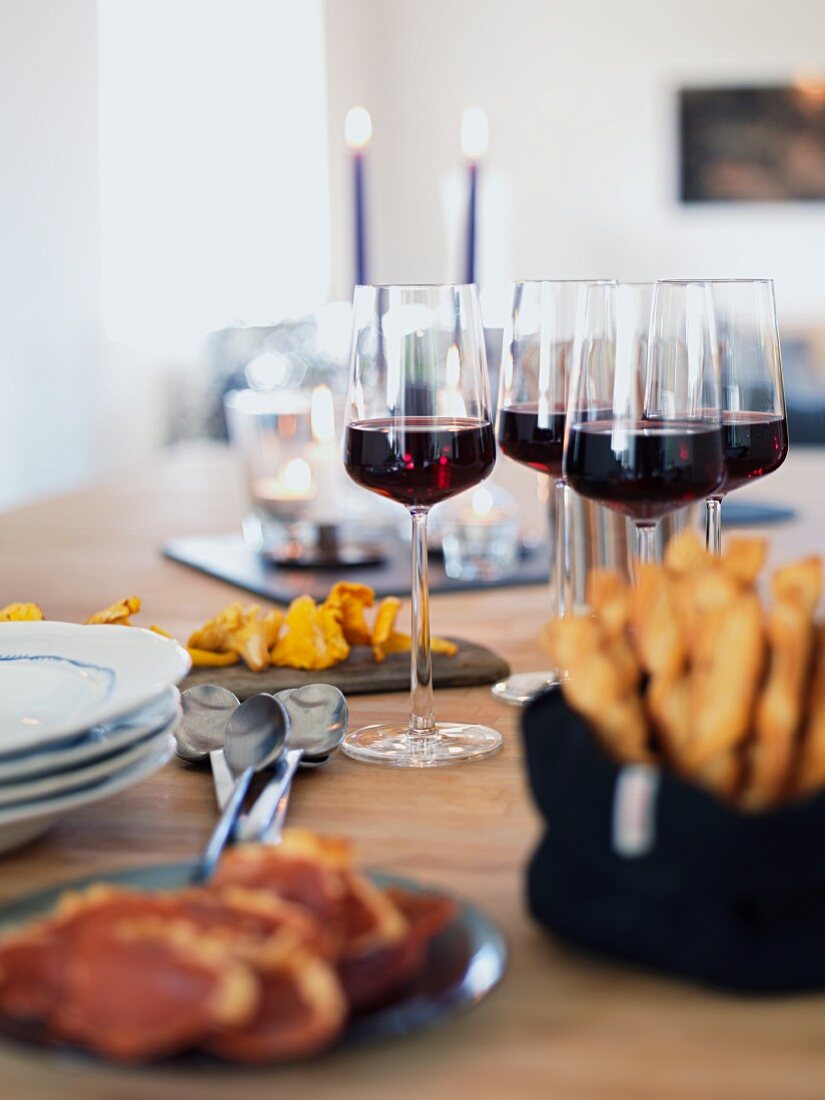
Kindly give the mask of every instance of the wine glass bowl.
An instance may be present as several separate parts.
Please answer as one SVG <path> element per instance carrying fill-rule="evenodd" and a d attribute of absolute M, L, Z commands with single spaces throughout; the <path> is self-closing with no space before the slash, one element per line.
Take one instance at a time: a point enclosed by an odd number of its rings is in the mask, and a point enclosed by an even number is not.
<path fill-rule="evenodd" d="M 356 287 L 353 305 L 353 330 L 343 460 L 349 476 L 359 485 L 407 507 L 412 519 L 411 703 L 408 721 L 374 725 L 348 733 L 342 746 L 348 755 L 367 762 L 407 767 L 431 767 L 477 759 L 497 751 L 503 742 L 499 732 L 473 723 L 436 722 L 433 714 L 427 555 L 427 513 L 432 506 L 478 484 L 492 472 L 496 454 L 490 407 L 483 329 L 477 290 L 473 285 Z"/>
<path fill-rule="evenodd" d="M 630 517 L 637 527 L 637 557 L 648 561 L 655 555 L 655 525 L 663 516 L 715 492 L 725 476 L 714 315 L 707 283 L 661 284 L 619 284 L 588 288 L 582 322 L 582 337 L 570 384 L 563 470 L 566 483 L 576 491 Z"/>
<path fill-rule="evenodd" d="M 561 472 L 565 419 L 565 409 L 551 408 L 541 409 L 538 402 L 522 402 L 509 405 L 498 412 L 498 443 L 502 453 L 513 460 L 542 474 L 559 477 Z"/>
<path fill-rule="evenodd" d="M 477 484 L 489 475 L 495 463 L 495 442 L 490 422 L 479 419 L 414 416 L 398 420 L 390 417 L 351 422 L 346 429 L 345 465 L 350 477 L 361 486 L 410 507 L 417 506 L 430 507 Z"/>
<path fill-rule="evenodd" d="M 723 483 L 707 499 L 707 547 L 716 554 L 721 552 L 721 500 L 725 495 L 775 471 L 784 461 L 788 452 L 788 437 L 781 362 L 781 354 L 772 280 L 764 279 L 709 280 L 717 329 L 725 477 Z"/>
<path fill-rule="evenodd" d="M 736 410 L 724 410 L 723 415 L 723 442 L 725 454 L 725 479 L 717 491 L 720 497 L 776 470 L 784 462 L 788 452 L 788 435 L 786 418 L 773 412 Z"/>
<path fill-rule="evenodd" d="M 722 475 L 722 452 L 719 427 L 695 422 L 687 418 L 657 423 L 640 419 L 597 420 L 571 425 L 568 484 L 578 492 L 627 515 L 639 525 L 652 525 L 669 513 L 704 498 L 719 486 Z"/>
<path fill-rule="evenodd" d="M 544 281 L 515 282 L 504 334 L 496 426 L 499 449 L 506 457 L 552 479 L 553 485 L 548 501 L 550 568 L 551 617 L 565 612 L 565 585 L 563 575 L 566 538 L 566 509 L 562 465 L 567 406 L 567 385 L 576 336 L 576 327 L 582 294 L 589 281 Z M 504 702 L 522 705 L 543 690 L 558 682 L 557 671 L 516 674 L 494 685 L 493 694 Z"/>

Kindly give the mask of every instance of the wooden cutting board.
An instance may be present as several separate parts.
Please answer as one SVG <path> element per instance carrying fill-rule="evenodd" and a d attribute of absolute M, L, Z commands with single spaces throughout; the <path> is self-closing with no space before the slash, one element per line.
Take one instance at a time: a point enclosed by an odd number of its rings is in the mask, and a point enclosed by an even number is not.
<path fill-rule="evenodd" d="M 253 673 L 243 664 L 222 668 L 199 668 L 192 671 L 180 687 L 185 688 L 201 683 L 214 683 L 231 690 L 241 700 L 259 692 L 275 692 L 283 689 L 321 682 L 333 684 L 346 694 L 368 694 L 409 690 L 410 664 L 409 653 L 392 654 L 381 664 L 374 662 L 369 648 L 357 647 L 343 664 L 321 671 L 306 671 L 273 667 L 261 673 Z M 487 648 L 455 638 L 460 651 L 452 658 L 441 654 L 433 654 L 433 668 L 434 686 L 441 688 L 493 683 L 509 674 L 509 666 L 505 660 Z"/>

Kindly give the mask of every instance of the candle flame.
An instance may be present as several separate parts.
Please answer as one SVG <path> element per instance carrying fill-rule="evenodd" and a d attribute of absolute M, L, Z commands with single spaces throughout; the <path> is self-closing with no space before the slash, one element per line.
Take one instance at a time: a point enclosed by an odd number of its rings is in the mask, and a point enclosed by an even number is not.
<path fill-rule="evenodd" d="M 302 458 L 294 458 L 285 466 L 283 473 L 283 483 L 289 491 L 296 494 L 305 494 L 312 488 L 312 472 L 309 463 Z"/>
<path fill-rule="evenodd" d="M 793 87 L 799 98 L 808 105 L 816 107 L 825 103 L 825 72 L 821 69 L 810 65 L 799 69 L 793 77 Z"/>
<path fill-rule="evenodd" d="M 463 153 L 468 159 L 477 160 L 482 158 L 487 151 L 489 140 L 489 126 L 486 112 L 479 106 L 469 106 L 464 110 L 461 126 L 461 144 Z"/>
<path fill-rule="evenodd" d="M 351 150 L 361 150 L 365 148 L 372 136 L 372 123 L 370 113 L 363 106 L 354 106 L 347 112 L 345 124 L 345 140 Z"/>
<path fill-rule="evenodd" d="M 312 391 L 310 420 L 313 439 L 318 443 L 327 443 L 335 440 L 335 423 L 333 399 L 330 389 L 325 385 L 319 385 Z"/>
<path fill-rule="evenodd" d="M 494 502 L 493 496 L 489 489 L 481 487 L 473 493 L 471 504 L 473 515 L 478 518 L 484 518 L 490 515 L 493 508 Z"/>

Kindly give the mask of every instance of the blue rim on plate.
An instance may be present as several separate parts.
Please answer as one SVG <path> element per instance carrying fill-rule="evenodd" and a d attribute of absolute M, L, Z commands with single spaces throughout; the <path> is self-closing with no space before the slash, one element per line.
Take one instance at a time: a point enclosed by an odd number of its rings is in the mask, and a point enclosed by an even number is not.
<path fill-rule="evenodd" d="M 497 986 L 505 974 L 508 952 L 503 932 L 482 910 L 469 902 L 405 878 L 382 872 L 367 872 L 370 879 L 381 888 L 393 886 L 414 892 L 435 893 L 452 897 L 458 908 L 456 919 L 431 942 L 423 970 L 397 1000 L 387 1006 L 352 1018 L 334 1050 L 406 1035 L 434 1027 L 476 1005 Z M 45 916 L 53 909 L 60 895 L 67 890 L 79 890 L 98 882 L 154 890 L 170 890 L 193 883 L 198 860 L 113 871 L 67 882 L 0 905 L 0 935 L 19 924 Z M 4 1024 L 0 1028 L 0 1041 L 41 1057 L 45 1054 L 64 1061 L 90 1066 L 116 1066 L 137 1073 L 141 1067 L 121 1066 L 97 1055 L 62 1042 L 33 1036 L 26 1029 Z M 267 1066 L 233 1063 L 194 1052 L 147 1064 L 190 1071 L 224 1066 L 229 1070 L 259 1071 Z"/>
<path fill-rule="evenodd" d="M 51 747 L 0 757 L 0 790 L 8 784 L 22 782 L 38 776 L 68 771 L 115 755 L 177 721 L 180 715 L 180 693 L 176 687 L 170 686 L 145 707 L 130 713 L 121 720 L 105 725 L 94 726 L 80 734 L 74 740 Z"/>
<path fill-rule="evenodd" d="M 0 672 L 5 670 L 0 721 L 0 758 L 71 742 L 94 725 L 114 722 L 144 706 L 171 685 L 179 683 L 191 668 L 191 656 L 177 643 L 154 632 L 137 627 L 125 631 L 119 626 L 108 624 L 83 625 L 45 621 L 0 623 L 0 657 L 35 662 L 42 675 L 10 676 L 17 666 L 12 661 L 0 660 Z M 80 685 L 70 708 L 61 687 L 53 682 L 56 669 L 75 669 Z M 103 692 L 85 690 L 92 669 L 95 677 L 106 679 Z"/>

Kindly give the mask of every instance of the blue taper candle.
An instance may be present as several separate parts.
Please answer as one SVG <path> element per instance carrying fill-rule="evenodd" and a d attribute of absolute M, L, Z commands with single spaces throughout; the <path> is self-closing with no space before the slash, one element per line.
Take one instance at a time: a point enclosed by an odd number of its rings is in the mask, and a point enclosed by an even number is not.
<path fill-rule="evenodd" d="M 466 283 L 477 283 L 478 197 L 480 163 L 487 149 L 489 134 L 487 115 L 481 107 L 471 106 L 464 111 L 461 127 L 461 138 L 462 150 L 467 161 L 469 186 L 464 279 Z"/>
<path fill-rule="evenodd" d="M 356 285 L 363 285 L 368 284 L 366 250 L 364 160 L 363 152 L 354 152 L 353 157 L 354 215 L 355 259 Z"/>
<path fill-rule="evenodd" d="M 469 166 L 469 189 L 468 216 L 466 234 L 466 250 L 464 282 L 471 284 L 476 282 L 476 246 L 477 212 L 478 163 L 470 161 Z"/>
<path fill-rule="evenodd" d="M 347 114 L 345 126 L 345 139 L 352 153 L 353 174 L 354 228 L 355 277 L 356 284 L 363 285 L 368 283 L 368 252 L 366 214 L 365 179 L 365 151 L 372 134 L 372 122 L 368 111 L 362 107 L 352 107 Z"/>

